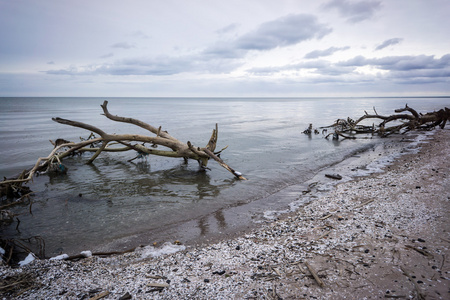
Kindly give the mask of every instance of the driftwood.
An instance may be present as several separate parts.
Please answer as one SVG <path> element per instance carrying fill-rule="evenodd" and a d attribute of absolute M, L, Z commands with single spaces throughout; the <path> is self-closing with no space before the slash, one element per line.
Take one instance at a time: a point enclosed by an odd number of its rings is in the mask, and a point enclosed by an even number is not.
<path fill-rule="evenodd" d="M 320 279 L 317 273 L 311 265 L 307 262 L 305 262 L 305 264 L 308 269 L 320 287 L 324 287 L 325 286 L 324 282 Z"/>
<path fill-rule="evenodd" d="M 446 107 L 437 111 L 422 114 L 411 108 L 406 104 L 404 108 L 396 109 L 395 114 L 387 116 L 379 115 L 374 107 L 374 114 L 366 113 L 356 120 L 349 118 L 336 120 L 331 126 L 320 127 L 323 134 L 327 133 L 326 138 L 333 137 L 336 141 L 340 137 L 345 139 L 370 138 L 375 135 L 385 137 L 395 133 L 405 133 L 412 130 L 430 130 L 438 126 L 443 129 L 450 118 L 450 109 Z M 369 126 L 360 124 L 365 120 L 377 119 L 382 121 L 377 125 L 373 124 Z M 302 133 L 311 134 L 313 131 L 311 123 L 308 128 Z M 326 131 L 331 128 L 335 130 L 331 134 Z M 317 129 L 313 132 L 318 133 Z"/>
<path fill-rule="evenodd" d="M 135 134 L 109 134 L 98 128 L 89 124 L 60 118 L 52 118 L 52 120 L 58 123 L 84 129 L 91 132 L 90 137 L 77 143 L 58 138 L 55 142 L 51 141 L 54 147 L 48 156 L 39 158 L 33 168 L 22 173 L 20 177 L 9 179 L 4 179 L 0 184 L 1 197 L 6 196 L 14 196 L 14 193 L 22 195 L 16 191 L 22 190 L 22 183 L 30 181 L 37 172 L 51 172 L 63 173 L 67 172 L 67 168 L 63 165 L 61 161 L 68 156 L 80 153 L 89 152 L 94 153 L 87 163 L 91 163 L 103 152 L 116 152 L 133 150 L 138 152 L 138 156 L 148 154 L 168 157 L 183 158 L 186 162 L 190 159 L 197 160 L 202 168 L 206 168 L 208 162 L 211 158 L 216 161 L 223 167 L 234 175 L 237 179 L 246 180 L 240 172 L 236 171 L 228 165 L 221 159 L 218 156 L 221 151 L 215 153 L 218 135 L 218 125 L 213 131 L 210 139 L 205 147 L 197 147 L 188 142 L 184 143 L 173 137 L 166 131 L 136 119 L 113 115 L 109 112 L 107 107 L 108 101 L 104 101 L 101 107 L 105 116 L 110 120 L 132 124 L 147 130 L 156 136 L 139 135 Z M 113 146 L 121 143 L 122 147 Z M 159 145 L 165 149 L 157 149 Z M 144 144 L 149 143 L 149 147 Z"/>

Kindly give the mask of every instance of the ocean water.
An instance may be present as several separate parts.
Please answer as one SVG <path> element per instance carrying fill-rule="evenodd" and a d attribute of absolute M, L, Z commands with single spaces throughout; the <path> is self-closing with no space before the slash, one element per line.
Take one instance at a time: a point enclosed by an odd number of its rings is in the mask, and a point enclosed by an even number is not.
<path fill-rule="evenodd" d="M 109 133 L 152 134 L 133 125 L 114 122 L 103 116 L 100 106 L 105 99 L 109 101 L 108 108 L 112 114 L 139 119 L 156 127 L 160 126 L 178 139 L 202 147 L 206 145 L 216 122 L 219 127 L 217 150 L 229 146 L 220 156 L 223 160 L 246 177 L 249 181 L 238 181 L 228 172 L 213 161 L 208 163 L 209 170 L 202 172 L 194 160 L 185 165 L 183 159 L 152 156 L 127 162 L 137 154 L 133 151 L 118 153 L 102 153 L 91 166 L 86 164 L 91 154 L 65 159 L 64 164 L 70 169 L 66 175 L 54 176 L 41 175 L 28 184 L 34 192 L 31 214 L 29 206 L 17 206 L 11 209 L 21 221 L 18 229 L 16 222 L 0 228 L 3 237 L 21 239 L 37 236 L 44 238 L 47 256 L 84 250 L 132 246 L 138 243 L 149 244 L 166 240 L 182 240 L 214 233 L 232 231 L 236 221 L 252 223 L 253 216 L 242 211 L 231 216 L 226 211 L 253 203 L 276 210 L 272 195 L 308 180 L 321 169 L 341 161 L 359 151 L 373 147 L 386 139 L 332 141 L 324 139 L 322 134 L 309 136 L 301 133 L 311 123 L 316 127 L 331 125 L 337 118 L 349 117 L 356 119 L 375 107 L 379 114 L 388 115 L 407 104 L 422 113 L 450 106 L 450 98 L 198 98 L 0 98 L 0 177 L 11 177 L 33 166 L 38 158 L 47 156 L 53 148 L 49 141 L 61 138 L 75 142 L 90 135 L 88 131 L 52 122 L 51 117 L 59 117 L 91 124 Z"/>

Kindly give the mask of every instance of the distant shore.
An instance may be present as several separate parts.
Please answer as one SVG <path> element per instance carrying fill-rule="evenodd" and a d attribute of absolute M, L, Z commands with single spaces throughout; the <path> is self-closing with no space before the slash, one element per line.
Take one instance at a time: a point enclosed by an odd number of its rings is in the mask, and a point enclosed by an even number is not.
<path fill-rule="evenodd" d="M 178 253 L 157 255 L 160 248 L 141 247 L 130 253 L 105 257 L 93 256 L 75 261 L 53 260 L 35 260 L 21 268 L 0 267 L 1 281 L 0 285 L 5 298 L 77 299 L 95 297 L 99 299 L 217 299 L 355 299 L 405 298 L 448 299 L 450 286 L 450 226 L 449 222 L 450 202 L 450 129 L 436 129 L 436 133 L 423 143 L 419 153 L 403 155 L 381 173 L 340 183 L 330 191 L 285 217 L 255 229 L 241 236 L 199 246 L 165 245 L 165 250 Z"/>

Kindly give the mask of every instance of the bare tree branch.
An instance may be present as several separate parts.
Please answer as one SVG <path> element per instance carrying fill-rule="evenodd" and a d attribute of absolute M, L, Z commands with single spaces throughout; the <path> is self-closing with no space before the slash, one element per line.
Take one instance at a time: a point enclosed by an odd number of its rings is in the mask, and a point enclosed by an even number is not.
<path fill-rule="evenodd" d="M 0 183 L 2 187 L 2 192 L 4 186 L 12 184 L 20 185 L 31 180 L 37 171 L 47 171 L 56 166 L 64 170 L 61 160 L 66 157 L 74 153 L 95 152 L 87 162 L 92 164 L 96 158 L 104 151 L 109 152 L 116 152 L 133 150 L 142 153 L 175 158 L 192 159 L 198 161 L 203 168 L 206 168 L 209 159 L 213 159 L 239 179 L 245 179 L 241 174 L 233 169 L 217 156 L 214 153 L 217 144 L 218 136 L 218 126 L 217 123 L 208 142 L 204 148 L 196 147 L 189 142 L 184 143 L 173 137 L 159 127 L 158 128 L 137 119 L 115 116 L 109 112 L 107 107 L 108 101 L 105 101 L 101 106 L 106 117 L 113 121 L 132 124 L 145 129 L 157 136 L 152 136 L 133 134 L 109 134 L 99 128 L 92 125 L 76 121 L 60 118 L 52 118 L 52 120 L 58 123 L 84 129 L 91 132 L 90 138 L 77 143 L 69 142 L 63 139 L 59 139 L 51 144 L 55 146 L 48 156 L 39 158 L 34 166 L 31 170 L 25 172 L 20 178 L 5 180 Z M 113 147 L 111 146 L 118 143 L 126 147 Z M 162 150 L 154 148 L 159 146 L 166 147 Z M 145 142 L 151 144 L 150 148 L 145 146 Z M 93 133 L 101 137 L 94 137 Z"/>

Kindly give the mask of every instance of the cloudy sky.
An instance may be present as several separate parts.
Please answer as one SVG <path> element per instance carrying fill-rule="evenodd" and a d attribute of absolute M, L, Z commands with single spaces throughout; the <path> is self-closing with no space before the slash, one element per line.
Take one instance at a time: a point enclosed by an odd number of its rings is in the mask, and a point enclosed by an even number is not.
<path fill-rule="evenodd" d="M 0 96 L 142 96 L 146 97 L 173 96 L 215 96 L 222 97 L 237 96 L 298 97 L 321 96 L 387 96 L 450 95 L 450 0 L 220 0 L 146 0 L 76 0 L 0 0 Z"/>

